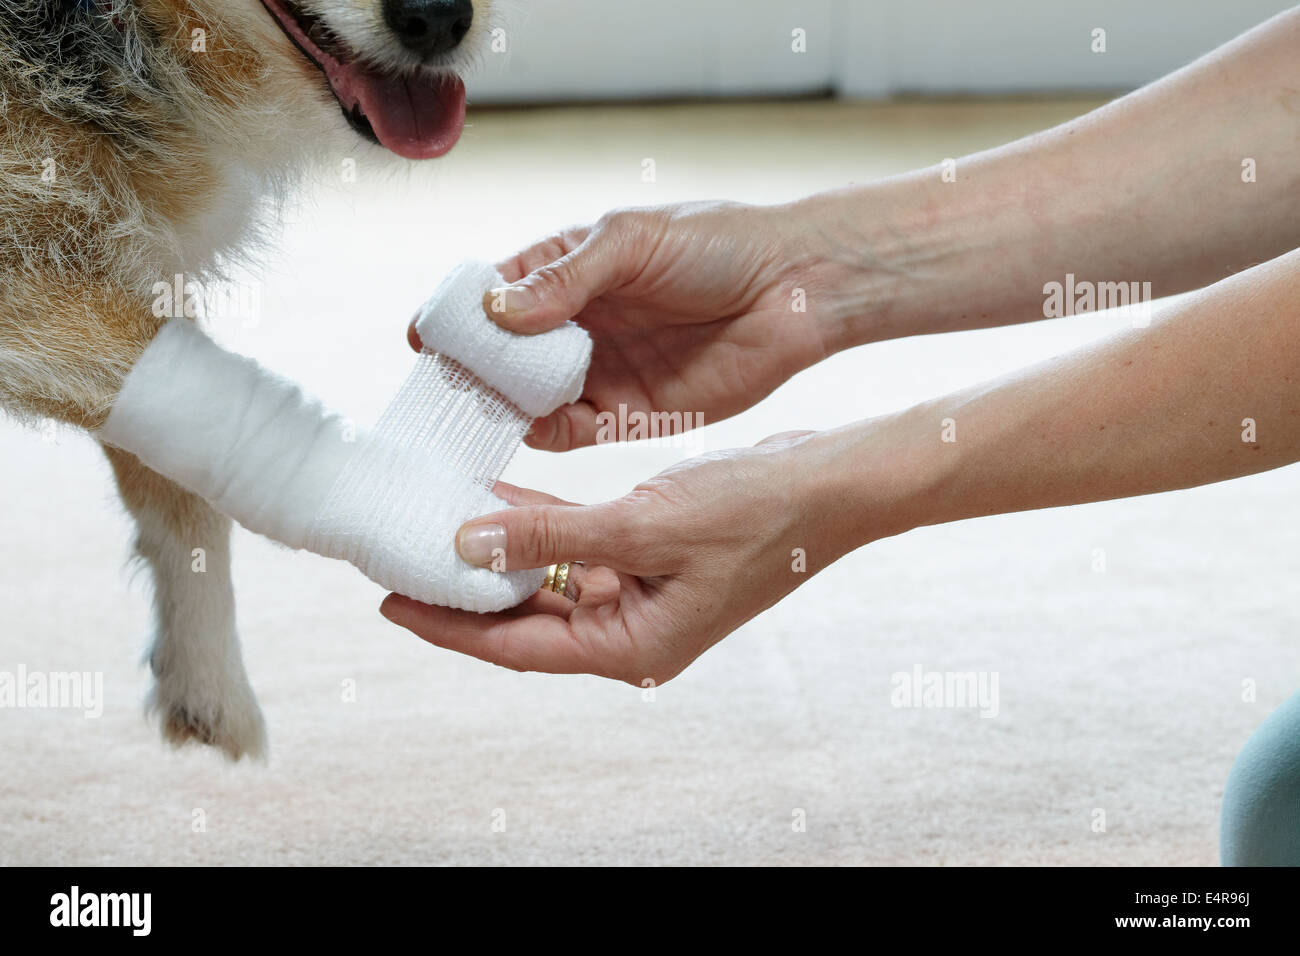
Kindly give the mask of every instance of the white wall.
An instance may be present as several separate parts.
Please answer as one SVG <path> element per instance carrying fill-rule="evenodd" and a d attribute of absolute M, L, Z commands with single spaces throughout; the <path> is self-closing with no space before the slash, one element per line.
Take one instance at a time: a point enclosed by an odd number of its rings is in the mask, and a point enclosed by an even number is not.
<path fill-rule="evenodd" d="M 695 96 L 750 92 L 806 92 L 830 88 L 833 78 L 832 29 L 835 0 L 652 0 L 496 0 L 510 50 L 504 55 L 487 54 L 482 73 L 469 79 L 476 99 L 600 99 L 648 96 Z M 796 55 L 790 52 L 790 29 L 803 26 L 813 38 L 808 54 Z"/>
<path fill-rule="evenodd" d="M 1291 5 L 1290 0 L 653 0 L 496 0 L 508 51 L 484 55 L 484 66 L 469 82 L 477 102 L 515 102 L 689 96 L 796 94 L 832 89 L 844 95 L 881 97 L 903 92 L 977 93 L 1123 89 L 1137 86 L 1182 64 Z M 1107 52 L 1091 52 L 1092 29 L 1106 29 Z M 807 52 L 791 50 L 793 29 L 806 30 Z"/>
<path fill-rule="evenodd" d="M 842 0 L 844 42 L 836 87 L 847 95 L 882 96 L 898 92 L 1014 92 L 1124 89 L 1139 86 L 1186 63 L 1258 23 L 1295 4 L 1291 0 L 945 0 Z M 1105 29 L 1106 53 L 1092 52 L 1092 30 Z"/>

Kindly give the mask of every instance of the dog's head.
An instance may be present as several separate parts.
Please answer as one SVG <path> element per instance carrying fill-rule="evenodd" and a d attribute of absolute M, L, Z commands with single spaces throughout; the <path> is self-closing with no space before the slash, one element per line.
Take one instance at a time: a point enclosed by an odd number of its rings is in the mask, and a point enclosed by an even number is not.
<path fill-rule="evenodd" d="M 278 109 L 284 136 L 306 138 L 319 131 L 320 116 L 298 109 L 302 104 L 336 101 L 352 130 L 404 157 L 422 159 L 443 155 L 458 141 L 465 119 L 465 89 L 458 73 L 476 59 L 490 33 L 491 0 L 0 0 L 0 69 L 7 99 L 15 95 L 46 111 L 120 132 L 137 127 L 155 130 L 180 116 L 186 103 L 199 111 L 191 124 L 198 133 L 232 134 L 227 121 L 246 119 L 254 129 L 258 118 Z M 226 116 L 216 123 L 201 114 L 205 98 Z M 259 92 L 275 101 L 240 113 L 232 105 L 250 105 Z"/>
<path fill-rule="evenodd" d="M 326 84 L 354 131 L 406 158 L 421 159 L 443 155 L 458 141 L 465 119 L 465 88 L 457 71 L 470 61 L 486 33 L 487 13 L 491 0 L 251 0 L 260 4 L 296 50 L 285 50 L 316 74 L 314 82 Z"/>

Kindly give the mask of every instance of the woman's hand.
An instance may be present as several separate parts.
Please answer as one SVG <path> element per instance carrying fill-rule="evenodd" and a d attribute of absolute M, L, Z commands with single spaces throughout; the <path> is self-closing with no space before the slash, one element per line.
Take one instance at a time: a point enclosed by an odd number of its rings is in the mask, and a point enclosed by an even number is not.
<path fill-rule="evenodd" d="M 830 452 L 807 431 L 773 436 L 753 448 L 719 452 L 684 462 L 639 485 L 623 499 L 582 507 L 500 484 L 497 493 L 519 507 L 475 520 L 463 528 L 456 542 L 463 558 L 473 564 L 490 567 L 495 549 L 504 548 L 507 567 L 524 568 L 574 560 L 565 597 L 543 590 L 513 611 L 488 616 L 426 605 L 391 594 L 380 608 L 385 616 L 429 642 L 516 670 L 558 673 L 589 673 L 643 686 L 665 682 L 738 627 L 778 601 L 853 545 L 841 545 L 837 516 L 821 477 L 830 473 Z"/>
<path fill-rule="evenodd" d="M 560 451 L 595 443 L 600 412 L 678 412 L 712 422 L 734 415 L 758 402 L 794 374 L 840 348 L 834 320 L 815 302 L 813 257 L 807 250 L 813 225 L 782 207 L 758 207 L 727 203 L 702 203 L 611 213 L 594 225 L 557 233 L 498 266 L 512 286 L 487 293 L 484 304 L 490 318 L 512 331 L 533 335 L 574 319 L 590 331 L 596 345 L 582 400 L 536 422 L 526 442 L 535 448 Z"/>
<path fill-rule="evenodd" d="M 1300 87 L 1300 9 L 1275 18 L 1173 74 L 1091 113 L 1031 137 L 925 169 L 824 193 L 787 205 L 694 204 L 614 212 L 594 225 L 560 232 L 499 265 L 511 285 L 503 313 L 487 310 L 504 328 L 525 333 L 544 331 L 572 318 L 590 330 L 597 346 L 583 401 L 537 422 L 528 444 L 555 451 L 593 443 L 600 411 L 697 412 L 714 422 L 750 407 L 798 371 L 843 348 L 891 338 L 1043 320 L 1049 282 L 1150 283 L 1151 298 L 1198 288 L 1300 246 L 1300 165 L 1295 162 L 1295 90 Z M 1243 178 L 1246 158 L 1260 177 Z"/>
<path fill-rule="evenodd" d="M 638 684 L 669 679 L 723 637 L 795 589 L 809 576 L 861 545 L 917 527 L 971 518 L 1181 489 L 1267 470 L 1300 460 L 1300 414 L 1295 393 L 1300 377 L 1300 249 L 1164 306 L 1154 322 L 1035 366 L 892 414 L 823 432 L 776 436 L 754 448 L 710 454 L 673 467 L 617 501 L 588 507 L 536 503 L 536 494 L 501 490 L 519 508 L 476 519 L 461 529 L 457 547 L 468 562 L 489 566 L 495 548 L 504 548 L 508 568 L 536 567 L 573 559 L 591 563 L 574 574 L 576 604 L 544 591 L 507 614 L 480 616 L 389 597 L 385 615 L 433 643 L 519 669 L 600 674 Z"/>

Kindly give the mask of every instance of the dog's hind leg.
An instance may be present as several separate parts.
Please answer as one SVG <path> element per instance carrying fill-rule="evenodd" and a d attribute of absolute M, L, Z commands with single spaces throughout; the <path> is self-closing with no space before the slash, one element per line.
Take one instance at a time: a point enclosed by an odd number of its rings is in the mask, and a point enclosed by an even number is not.
<path fill-rule="evenodd" d="M 219 747 L 231 759 L 262 756 L 266 750 L 263 718 L 245 672 L 235 624 L 235 606 L 230 567 L 230 520 L 212 509 L 205 501 L 147 468 L 133 454 L 105 445 L 123 502 L 137 523 L 136 551 L 153 575 L 155 629 L 148 658 L 156 680 L 149 699 L 149 709 L 160 717 L 163 736 L 176 746 L 192 741 Z"/>

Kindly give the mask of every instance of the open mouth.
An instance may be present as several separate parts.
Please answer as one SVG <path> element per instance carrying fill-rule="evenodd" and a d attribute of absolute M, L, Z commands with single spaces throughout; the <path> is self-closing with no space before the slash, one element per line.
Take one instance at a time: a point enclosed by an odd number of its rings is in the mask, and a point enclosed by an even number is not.
<path fill-rule="evenodd" d="M 465 122 L 466 98 L 464 83 L 456 76 L 419 71 L 396 75 L 383 73 L 359 61 L 320 19 L 309 15 L 287 0 L 260 0 L 296 47 L 324 74 L 349 124 L 361 135 L 408 159 L 436 158 L 447 153 L 459 139 Z"/>

